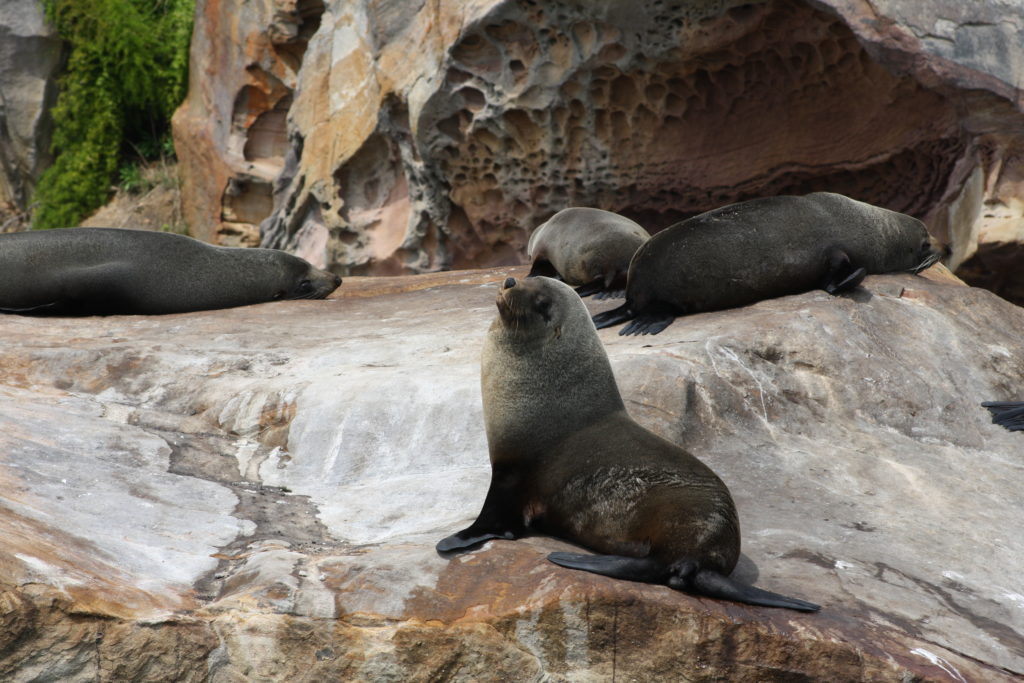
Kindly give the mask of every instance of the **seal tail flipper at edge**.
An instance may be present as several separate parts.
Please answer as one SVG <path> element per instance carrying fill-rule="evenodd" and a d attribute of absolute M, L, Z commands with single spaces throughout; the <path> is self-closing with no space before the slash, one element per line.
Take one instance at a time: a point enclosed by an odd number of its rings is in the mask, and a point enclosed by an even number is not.
<path fill-rule="evenodd" d="M 988 409 L 991 414 L 993 423 L 1001 426 L 1011 431 L 1024 431 L 1024 402 L 1006 401 L 990 401 L 981 403 L 982 406 Z"/>
<path fill-rule="evenodd" d="M 819 605 L 799 599 L 784 596 L 751 586 L 738 583 L 727 577 L 714 571 L 702 570 L 694 574 L 688 583 L 688 592 L 714 598 L 724 599 L 746 604 L 761 606 L 786 608 L 806 612 L 811 612 L 821 610 Z"/>
<path fill-rule="evenodd" d="M 568 568 L 586 571 L 615 578 L 647 583 L 662 583 L 667 575 L 666 567 L 661 563 L 649 557 L 640 558 L 612 555 L 597 555 L 562 552 L 553 552 L 548 555 L 547 559 L 557 565 Z"/>
<path fill-rule="evenodd" d="M 630 305 L 627 299 L 626 303 L 616 308 L 595 315 L 591 318 L 597 329 L 601 329 L 632 320 L 635 316 L 630 309 Z"/>

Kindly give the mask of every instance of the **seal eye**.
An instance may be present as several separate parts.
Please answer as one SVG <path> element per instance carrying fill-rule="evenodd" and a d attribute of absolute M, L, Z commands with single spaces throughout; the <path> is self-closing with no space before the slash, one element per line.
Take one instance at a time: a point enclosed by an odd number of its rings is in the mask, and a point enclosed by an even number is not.
<path fill-rule="evenodd" d="M 535 308 L 539 314 L 543 317 L 545 321 L 550 321 L 551 317 L 550 312 L 551 302 L 548 298 L 538 297 L 535 302 Z"/>
<path fill-rule="evenodd" d="M 301 295 L 311 293 L 313 289 L 312 284 L 310 280 L 306 279 L 306 280 L 301 281 L 297 287 L 297 293 Z"/>

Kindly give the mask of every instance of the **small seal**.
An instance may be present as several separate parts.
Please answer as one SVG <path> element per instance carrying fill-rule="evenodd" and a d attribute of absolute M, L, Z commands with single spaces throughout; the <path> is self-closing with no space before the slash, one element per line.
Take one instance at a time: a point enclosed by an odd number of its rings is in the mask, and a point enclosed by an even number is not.
<path fill-rule="evenodd" d="M 218 247 L 181 235 L 149 231 L 100 228 L 71 228 L 0 235 L 0 308 L 1 312 L 40 315 L 162 314 L 232 307 L 284 299 L 323 299 L 341 284 L 339 276 L 317 269 L 302 259 L 279 250 Z"/>
<path fill-rule="evenodd" d="M 529 276 L 546 276 L 558 278 L 577 288 L 577 293 L 582 297 L 594 294 L 596 298 L 622 297 L 629 264 L 636 250 L 650 238 L 649 232 L 635 222 L 615 213 L 598 209 L 578 207 L 561 210 L 534 230 L 528 243 L 528 255 L 532 260 L 533 266 Z"/>
<path fill-rule="evenodd" d="M 520 281 L 508 277 L 497 298 L 498 316 L 490 327 L 483 351 L 481 384 L 492 477 L 481 511 L 473 525 L 440 541 L 436 547 L 442 553 L 464 550 L 489 539 L 515 539 L 533 530 L 576 542 L 601 554 L 551 553 L 547 559 L 559 565 L 632 581 L 664 584 L 680 591 L 752 604 L 815 612 L 817 605 L 735 582 L 729 577 L 740 555 L 739 520 L 729 490 L 714 472 L 691 454 L 635 423 L 625 411 L 607 356 L 581 299 L 566 285 L 544 276 Z"/>
<path fill-rule="evenodd" d="M 690 218 L 655 235 L 638 250 L 629 268 L 625 305 L 593 316 L 598 329 L 632 320 L 619 334 L 658 334 L 679 315 L 737 307 L 765 299 L 821 288 L 834 295 L 855 288 L 868 273 L 918 272 L 934 264 L 943 255 L 918 219 L 832 193 L 821 192 L 802 196 L 782 196 L 756 199 L 726 206 Z"/>

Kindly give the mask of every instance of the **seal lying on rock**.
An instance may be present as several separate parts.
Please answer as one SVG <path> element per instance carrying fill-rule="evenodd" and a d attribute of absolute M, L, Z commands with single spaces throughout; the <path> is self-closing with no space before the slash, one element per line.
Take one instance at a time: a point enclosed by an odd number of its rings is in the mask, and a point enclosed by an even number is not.
<path fill-rule="evenodd" d="M 998 401 L 984 402 L 981 405 L 989 410 L 991 414 L 993 424 L 997 424 L 1011 431 L 1024 431 L 1024 402 Z"/>
<path fill-rule="evenodd" d="M 650 238 L 649 232 L 635 222 L 615 213 L 598 209 L 580 207 L 563 209 L 533 231 L 528 244 L 528 254 L 534 263 L 529 276 L 544 276 L 557 277 L 569 284 L 578 287 L 576 291 L 582 297 L 594 294 L 596 298 L 621 297 L 625 284 L 629 263 L 637 249 Z"/>
<path fill-rule="evenodd" d="M 856 287 L 867 274 L 907 271 L 916 273 L 934 264 L 941 255 L 920 220 L 836 194 L 820 192 L 802 196 L 779 196 L 741 202 L 706 212 L 670 227 L 651 238 L 636 253 L 629 267 L 625 305 L 593 316 L 598 329 L 632 320 L 619 334 L 658 334 L 679 315 L 737 307 L 765 299 L 821 288 L 833 295 Z"/>
<path fill-rule="evenodd" d="M 147 231 L 98 228 L 72 228 L 0 235 L 0 312 L 42 315 L 160 314 L 232 307 L 284 299 L 323 299 L 342 283 L 339 276 L 317 269 L 302 259 L 278 250 L 216 247 L 182 235 Z"/>
<path fill-rule="evenodd" d="M 752 604 L 813 611 L 819 606 L 738 583 L 728 578 L 740 555 L 739 523 L 735 506 L 727 487 L 708 467 L 683 449 L 640 426 L 626 413 L 606 354 L 582 301 L 568 286 L 548 277 L 519 280 L 508 278 L 497 296 L 498 316 L 489 329 L 482 360 L 482 396 L 492 470 L 491 482 L 480 514 L 471 526 L 437 543 L 438 552 L 463 550 L 489 539 L 513 539 L 535 530 L 579 543 L 601 554 L 552 553 L 548 559 L 559 565 L 629 580 L 662 584 L 691 593 Z"/>

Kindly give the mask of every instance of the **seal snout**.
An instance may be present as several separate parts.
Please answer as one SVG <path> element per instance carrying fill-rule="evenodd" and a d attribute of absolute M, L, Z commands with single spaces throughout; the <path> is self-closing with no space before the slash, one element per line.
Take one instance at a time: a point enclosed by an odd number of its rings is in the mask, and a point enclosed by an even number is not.
<path fill-rule="evenodd" d="M 515 287 L 517 283 L 516 279 L 513 277 L 507 277 L 503 283 L 502 289 L 509 289 Z"/>

